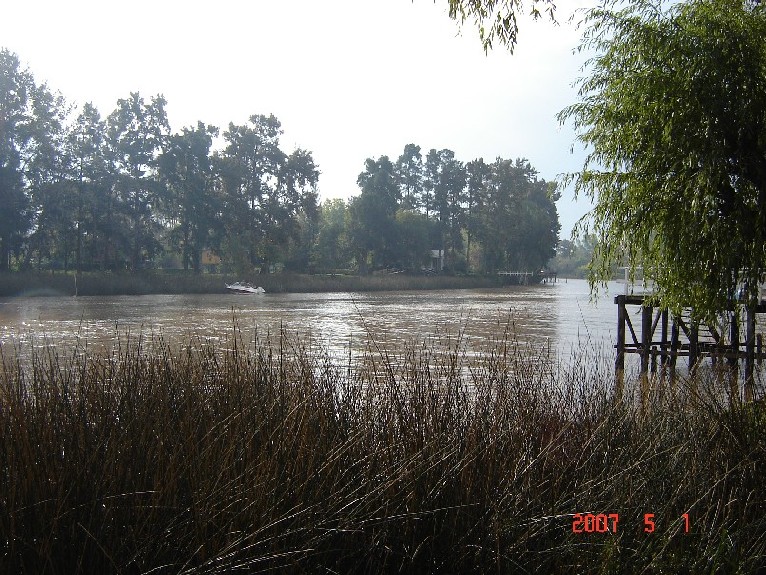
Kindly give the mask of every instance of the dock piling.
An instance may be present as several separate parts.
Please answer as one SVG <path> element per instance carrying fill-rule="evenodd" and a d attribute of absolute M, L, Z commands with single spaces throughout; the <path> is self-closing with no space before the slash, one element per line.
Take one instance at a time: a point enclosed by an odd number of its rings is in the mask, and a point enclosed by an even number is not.
<path fill-rule="evenodd" d="M 616 296 L 615 301 L 618 307 L 617 348 L 615 363 L 615 381 L 616 391 L 618 398 L 622 396 L 625 358 L 625 325 L 626 321 L 625 296 Z"/>
<path fill-rule="evenodd" d="M 617 335 L 615 365 L 616 394 L 622 395 L 624 388 L 625 356 L 629 353 L 639 354 L 639 372 L 644 391 L 648 391 L 650 372 L 654 378 L 659 363 L 663 379 L 668 371 L 672 387 L 678 356 L 687 356 L 689 373 L 694 374 L 700 361 L 708 357 L 715 363 L 720 362 L 728 376 L 731 401 L 737 401 L 744 397 L 745 401 L 753 401 L 755 393 L 754 368 L 761 365 L 765 355 L 762 334 L 756 333 L 756 314 L 766 313 L 766 303 L 759 303 L 745 307 L 745 323 L 743 327 L 735 310 L 729 317 L 728 333 L 722 332 L 717 324 L 701 324 L 695 317 L 693 310 L 686 310 L 681 314 L 671 316 L 668 309 L 658 309 L 655 316 L 653 306 L 646 304 L 644 296 L 623 294 L 615 297 L 614 302 L 617 306 Z M 628 309 L 629 305 L 641 305 L 641 330 L 634 329 Z M 739 379 L 740 373 L 744 376 L 744 383 L 741 389 Z M 626 336 L 629 329 L 631 341 L 626 343 Z M 743 373 L 739 366 L 740 360 L 744 362 Z"/>
<path fill-rule="evenodd" d="M 756 341 L 755 330 L 755 311 L 752 305 L 749 305 L 746 310 L 746 335 L 745 346 L 746 350 L 745 365 L 744 397 L 745 401 L 753 401 L 754 397 L 754 370 Z"/>

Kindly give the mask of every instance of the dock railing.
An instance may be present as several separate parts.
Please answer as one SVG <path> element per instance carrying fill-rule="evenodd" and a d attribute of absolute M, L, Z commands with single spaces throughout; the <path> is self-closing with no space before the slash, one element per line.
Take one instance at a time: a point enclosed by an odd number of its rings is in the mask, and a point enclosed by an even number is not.
<path fill-rule="evenodd" d="M 689 311 L 676 318 L 665 309 L 658 309 L 645 305 L 645 295 L 617 295 L 614 301 L 618 308 L 615 372 L 617 390 L 621 395 L 625 366 L 625 355 L 631 353 L 640 355 L 640 375 L 644 381 L 650 372 L 656 374 L 658 359 L 662 373 L 669 372 L 671 378 L 675 376 L 677 357 L 687 357 L 689 372 L 693 374 L 700 361 L 708 357 L 714 364 L 725 360 L 732 373 L 732 393 L 739 397 L 738 376 L 738 364 L 744 359 L 744 399 L 752 402 L 754 393 L 754 372 L 756 360 L 759 364 L 766 358 L 761 334 L 756 334 L 756 315 L 766 313 L 766 304 L 762 303 L 751 307 L 744 306 L 745 327 L 743 335 L 737 313 L 729 311 L 719 324 L 713 325 L 697 322 Z M 640 306 L 641 319 L 640 332 L 636 331 L 628 311 L 629 306 Z"/>

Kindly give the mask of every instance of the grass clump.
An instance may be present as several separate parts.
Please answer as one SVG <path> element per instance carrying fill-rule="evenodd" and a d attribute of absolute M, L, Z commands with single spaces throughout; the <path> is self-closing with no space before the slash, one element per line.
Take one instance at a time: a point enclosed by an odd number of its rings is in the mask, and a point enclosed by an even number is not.
<path fill-rule="evenodd" d="M 576 364 L 561 367 L 506 337 L 469 356 L 461 338 L 408 346 L 397 352 L 382 352 L 371 342 L 363 358 L 340 365 L 302 339 L 281 335 L 246 345 L 239 334 L 217 349 L 199 339 L 178 347 L 157 341 L 122 340 L 108 353 L 93 353 L 81 346 L 65 357 L 45 347 L 23 362 L 5 348 L 0 369 L 0 571 L 10 573 L 379 573 L 400 572 L 481 573 L 590 572 L 617 573 L 752 573 L 766 566 L 766 412 L 762 404 L 727 405 L 702 381 L 680 381 L 675 393 L 659 389 L 649 405 L 613 401 L 608 373 Z M 574 513 L 618 514 L 618 527 L 603 533 L 572 533 Z M 645 514 L 653 514 L 654 533 L 644 533 Z M 684 532 L 684 513 L 691 519 L 689 533 Z"/>

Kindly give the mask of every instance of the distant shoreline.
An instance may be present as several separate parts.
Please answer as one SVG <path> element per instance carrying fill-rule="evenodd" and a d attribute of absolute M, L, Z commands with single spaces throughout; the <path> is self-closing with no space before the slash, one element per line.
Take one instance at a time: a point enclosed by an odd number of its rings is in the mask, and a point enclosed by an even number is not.
<path fill-rule="evenodd" d="M 157 271 L 153 272 L 127 273 L 93 272 L 83 273 L 75 283 L 75 273 L 55 272 L 9 272 L 0 274 L 0 297 L 144 295 L 155 294 L 205 294 L 228 293 L 224 285 L 237 281 L 246 281 L 264 288 L 267 293 L 309 293 L 328 292 L 468 289 L 502 287 L 510 284 L 495 276 L 466 276 L 387 274 L 359 276 L 355 275 L 305 274 L 281 273 L 238 278 L 227 274 L 199 274 Z"/>

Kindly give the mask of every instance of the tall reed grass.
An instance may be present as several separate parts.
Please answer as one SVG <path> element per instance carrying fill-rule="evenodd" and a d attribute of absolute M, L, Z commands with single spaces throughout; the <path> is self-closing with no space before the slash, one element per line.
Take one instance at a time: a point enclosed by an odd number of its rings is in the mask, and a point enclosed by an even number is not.
<path fill-rule="evenodd" d="M 707 380 L 680 380 L 674 392 L 658 389 L 648 405 L 613 399 L 611 373 L 584 354 L 561 366 L 507 336 L 489 343 L 469 361 L 461 337 L 405 347 L 397 354 L 379 350 L 372 340 L 362 360 L 339 363 L 301 339 L 280 334 L 247 344 L 236 330 L 229 345 L 216 348 L 197 339 L 181 346 L 124 338 L 108 353 L 93 353 L 82 345 L 67 355 L 43 347 L 24 360 L 5 347 L 0 368 L 0 572 L 7 573 L 489 573 L 751 573 L 766 569 L 766 411 L 762 404 L 725 405 Z M 573 533 L 575 514 L 618 515 L 616 530 L 610 519 L 607 532 Z M 651 514 L 655 532 L 645 533 L 645 514 Z"/>

